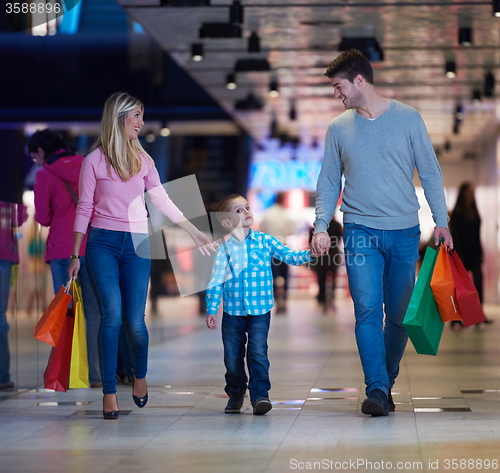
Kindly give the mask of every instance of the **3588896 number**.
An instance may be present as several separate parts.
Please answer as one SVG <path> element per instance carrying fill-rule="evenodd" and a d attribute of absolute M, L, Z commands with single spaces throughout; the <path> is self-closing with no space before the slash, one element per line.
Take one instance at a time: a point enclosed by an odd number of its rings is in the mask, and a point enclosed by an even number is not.
<path fill-rule="evenodd" d="M 444 468 L 447 470 L 491 470 L 489 469 L 495 470 L 499 468 L 499 463 L 497 459 L 489 460 L 491 459 L 444 459 Z"/>
<path fill-rule="evenodd" d="M 18 14 L 53 13 L 61 13 L 61 4 L 57 2 L 54 3 L 42 1 L 38 2 L 34 1 L 35 2 L 26 2 L 6 3 L 6 13 L 9 14 L 13 13 Z"/>

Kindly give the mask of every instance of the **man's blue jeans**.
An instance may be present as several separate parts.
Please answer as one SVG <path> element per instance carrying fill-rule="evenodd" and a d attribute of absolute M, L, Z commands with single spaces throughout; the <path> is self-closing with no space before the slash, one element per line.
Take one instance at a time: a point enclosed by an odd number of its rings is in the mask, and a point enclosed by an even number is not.
<path fill-rule="evenodd" d="M 104 394 L 116 394 L 116 378 L 118 347 L 120 327 L 124 323 L 133 366 L 134 376 L 139 379 L 145 377 L 147 372 L 148 346 L 149 339 L 145 319 L 145 310 L 150 272 L 149 245 L 147 234 L 143 235 L 126 232 L 94 228 L 92 227 L 89 232 L 86 248 L 87 265 L 100 308 L 101 320 L 99 335 L 99 350 Z M 134 243 L 142 242 L 136 252 Z"/>
<path fill-rule="evenodd" d="M 8 339 L 9 328 L 9 324 L 7 320 L 7 314 L 10 291 L 10 284 L 13 262 L 9 260 L 0 260 L 0 384 L 4 384 L 10 382 L 10 355 Z"/>
<path fill-rule="evenodd" d="M 224 350 L 224 361 L 226 369 L 226 383 L 225 392 L 230 396 L 234 394 L 245 394 L 248 380 L 245 370 L 244 361 L 246 351 L 247 364 L 249 376 L 248 388 L 250 393 L 250 399 L 253 405 L 259 399 L 268 398 L 268 392 L 271 387 L 269 376 L 269 369 L 270 365 L 267 354 L 268 350 L 267 340 L 270 324 L 270 312 L 259 316 L 233 316 L 224 312 L 222 322 L 222 335 Z"/>
<path fill-rule="evenodd" d="M 84 311 L 86 322 L 86 332 L 89 368 L 89 379 L 90 383 L 101 383 L 101 378 L 98 350 L 98 338 L 100 319 L 100 312 L 95 293 L 89 277 L 86 261 L 86 257 L 80 257 L 81 267 L 78 275 L 81 285 Z M 55 295 L 58 292 L 61 286 L 66 284 L 68 280 L 68 269 L 70 262 L 69 258 L 63 259 L 52 259 L 50 263 Z"/>
<path fill-rule="evenodd" d="M 373 389 L 379 389 L 387 393 L 392 387 L 399 372 L 399 364 L 404 352 L 408 337 L 402 324 L 415 283 L 416 263 L 419 257 L 418 251 L 420 239 L 420 225 L 402 230 L 378 230 L 355 224 L 346 223 L 344 227 L 344 245 L 349 287 L 354 304 L 355 316 L 355 334 L 365 378 L 367 396 Z"/>

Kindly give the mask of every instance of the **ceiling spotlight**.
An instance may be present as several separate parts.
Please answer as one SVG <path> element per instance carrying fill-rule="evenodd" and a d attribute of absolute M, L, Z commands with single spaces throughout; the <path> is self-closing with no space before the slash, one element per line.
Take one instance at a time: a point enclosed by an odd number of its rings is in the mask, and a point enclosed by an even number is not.
<path fill-rule="evenodd" d="M 242 38 L 242 28 L 238 24 L 232 23 L 210 22 L 206 22 L 208 23 L 203 23 L 199 30 L 199 38 Z"/>
<path fill-rule="evenodd" d="M 490 71 L 485 75 L 484 82 L 484 97 L 487 98 L 494 98 L 495 96 L 495 77 L 491 71 Z"/>
<path fill-rule="evenodd" d="M 251 53 L 259 53 L 260 51 L 260 39 L 256 32 L 252 32 L 248 40 L 248 52 Z"/>
<path fill-rule="evenodd" d="M 367 58 L 371 62 L 384 61 L 384 52 L 379 43 L 377 39 L 373 37 L 342 37 L 341 42 L 338 47 L 339 51 L 347 51 L 351 49 L 357 49 L 363 53 Z"/>
<path fill-rule="evenodd" d="M 163 137 L 166 137 L 170 135 L 171 133 L 170 129 L 165 125 L 160 131 L 160 135 Z"/>
<path fill-rule="evenodd" d="M 232 73 L 227 75 L 226 84 L 227 89 L 232 90 L 236 89 L 237 87 L 237 85 L 234 72 Z"/>
<path fill-rule="evenodd" d="M 234 71 L 237 72 L 263 71 L 268 71 L 271 69 L 267 59 L 259 58 L 261 59 L 238 59 L 234 66 Z"/>
<path fill-rule="evenodd" d="M 293 121 L 297 119 L 297 115 L 296 104 L 294 99 L 293 98 L 290 102 L 289 119 Z"/>
<path fill-rule="evenodd" d="M 264 105 L 261 99 L 255 96 L 250 92 L 245 99 L 241 99 L 236 101 L 235 105 L 235 109 L 240 110 L 244 110 L 248 111 L 255 110 L 261 110 Z"/>
<path fill-rule="evenodd" d="M 500 17 L 500 0 L 493 0 L 492 2 L 493 12 L 493 16 L 498 17 Z"/>
<path fill-rule="evenodd" d="M 230 8 L 230 23 L 243 24 L 244 20 L 244 8 L 239 0 L 234 0 Z"/>
<path fill-rule="evenodd" d="M 472 28 L 467 27 L 463 27 L 458 29 L 458 41 L 460 45 L 467 47 L 472 46 Z"/>
<path fill-rule="evenodd" d="M 463 105 L 460 103 L 456 105 L 454 116 L 453 132 L 454 134 L 458 134 L 460 130 L 460 127 L 464 118 L 464 110 Z"/>
<path fill-rule="evenodd" d="M 278 138 L 279 134 L 279 127 L 278 122 L 276 118 L 273 113 L 273 115 L 270 126 L 270 137 L 271 139 L 276 138 Z"/>
<path fill-rule="evenodd" d="M 481 100 L 481 93 L 480 89 L 476 88 L 477 89 L 473 89 L 472 93 L 471 98 L 474 103 L 479 103 Z"/>
<path fill-rule="evenodd" d="M 210 6 L 210 0 L 187 0 L 189 1 L 183 0 L 160 0 L 159 4 L 161 5 L 159 6 L 182 6 L 180 7 L 188 6 L 192 7 L 197 6 Z"/>
<path fill-rule="evenodd" d="M 446 75 L 446 77 L 450 78 L 454 78 L 456 75 L 456 64 L 454 60 L 449 60 L 451 61 L 446 61 L 445 69 Z"/>
<path fill-rule="evenodd" d="M 203 60 L 203 44 L 201 43 L 194 43 L 191 48 L 192 54 L 192 60 L 198 62 Z"/>
<path fill-rule="evenodd" d="M 278 85 L 278 81 L 276 77 L 272 77 L 270 81 L 269 90 L 269 95 L 274 98 L 279 96 Z"/>
<path fill-rule="evenodd" d="M 455 115 L 454 115 L 456 120 L 460 120 L 460 121 L 464 119 L 464 109 L 462 104 L 457 104 L 455 110 Z"/>

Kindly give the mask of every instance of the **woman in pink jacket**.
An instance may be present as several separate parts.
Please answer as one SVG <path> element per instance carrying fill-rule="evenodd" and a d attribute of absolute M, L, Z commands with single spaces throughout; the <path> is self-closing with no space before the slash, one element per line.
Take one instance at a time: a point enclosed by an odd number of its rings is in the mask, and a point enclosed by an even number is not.
<path fill-rule="evenodd" d="M 19 264 L 19 253 L 17 236 L 15 232 L 16 228 L 21 226 L 27 220 L 27 215 L 26 206 L 0 201 L 0 390 L 15 388 L 10 375 L 10 353 L 8 340 L 9 324 L 7 320 L 7 314 L 13 265 Z"/>
<path fill-rule="evenodd" d="M 156 207 L 191 236 L 197 246 L 212 245 L 210 239 L 190 223 L 170 199 L 161 184 L 157 170 L 152 159 L 142 147 L 138 139 L 143 122 L 144 106 L 139 100 L 125 93 L 115 93 L 105 102 L 100 133 L 91 152 L 84 160 L 80 176 L 80 195 L 74 227 L 74 244 L 69 276 L 76 277 L 80 268 L 80 252 L 83 239 L 88 229 L 87 254 L 87 263 L 98 299 L 101 315 L 99 338 L 100 358 L 103 383 L 103 418 L 116 419 L 120 415 L 116 395 L 116 374 L 119 333 L 122 322 L 125 327 L 132 360 L 134 377 L 132 398 L 138 407 L 144 407 L 148 399 L 146 379 L 148 352 L 148 333 L 144 317 L 151 265 L 149 248 L 147 214 L 143 192 L 147 191 Z"/>
<path fill-rule="evenodd" d="M 49 129 L 45 129 L 34 133 L 28 140 L 28 151 L 35 162 L 42 167 L 37 173 L 34 189 L 35 211 L 35 219 L 40 225 L 50 227 L 46 245 L 45 261 L 50 264 L 55 294 L 68 280 L 68 271 L 72 249 L 72 233 L 77 203 L 78 183 L 81 166 L 84 158 L 68 149 L 66 144 L 61 135 Z M 85 257 L 85 239 L 82 243 L 81 257 L 82 255 L 80 278 L 87 329 L 87 338 L 89 369 L 89 380 L 92 387 L 101 386 L 101 376 L 99 364 L 97 339 L 99 327 L 99 310 L 96 297 L 88 275 Z"/>

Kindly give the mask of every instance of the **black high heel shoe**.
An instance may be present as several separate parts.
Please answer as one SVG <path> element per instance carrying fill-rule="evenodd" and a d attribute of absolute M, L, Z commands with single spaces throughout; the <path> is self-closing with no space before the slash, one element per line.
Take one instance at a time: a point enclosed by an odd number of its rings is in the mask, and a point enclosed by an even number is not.
<path fill-rule="evenodd" d="M 147 404 L 148 398 L 148 392 L 146 392 L 146 394 L 142 397 L 138 397 L 136 396 L 132 393 L 133 400 L 136 405 L 140 408 L 142 408 Z M 134 377 L 133 386 L 133 390 L 135 386 L 135 379 Z"/>
<path fill-rule="evenodd" d="M 105 394 L 103 397 L 103 418 L 105 419 L 109 419 L 113 420 L 114 419 L 118 419 L 119 415 L 119 410 L 113 411 L 105 411 L 104 408 L 104 404 Z"/>

